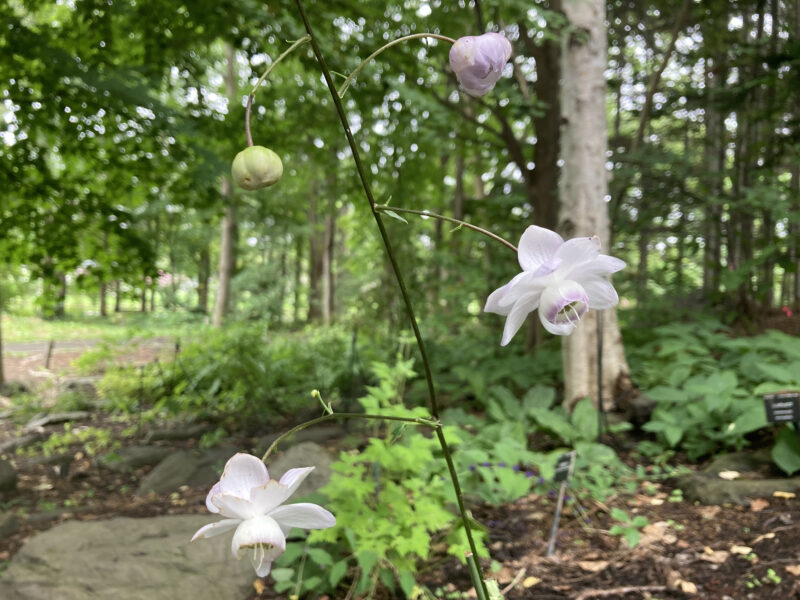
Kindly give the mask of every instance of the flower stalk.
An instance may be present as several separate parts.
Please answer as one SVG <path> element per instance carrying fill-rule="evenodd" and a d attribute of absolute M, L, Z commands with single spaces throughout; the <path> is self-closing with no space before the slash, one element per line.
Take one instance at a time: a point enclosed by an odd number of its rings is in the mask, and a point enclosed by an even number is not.
<path fill-rule="evenodd" d="M 297 48 L 310 40 L 310 36 L 306 35 L 296 41 L 285 51 L 269 66 L 261 77 L 257 81 L 248 97 L 245 114 L 245 128 L 247 143 L 248 147 L 254 145 L 251 133 L 250 120 L 252 106 L 255 94 L 260 86 L 266 79 L 274 68 L 287 56 Z"/>
<path fill-rule="evenodd" d="M 338 91 L 339 96 L 343 97 L 346 91 L 356 76 L 364 66 L 383 52 L 391 47 L 410 40 L 422 38 L 432 38 L 448 42 L 448 43 L 453 44 L 457 41 L 444 35 L 429 33 L 426 32 L 408 35 L 396 39 L 383 46 L 374 52 L 360 63 L 347 77 Z"/>
<path fill-rule="evenodd" d="M 381 212 L 389 212 L 413 214 L 453 223 L 465 228 L 478 232 L 504 245 L 516 253 L 518 248 L 503 238 L 485 229 L 462 220 L 434 213 L 424 210 L 409 209 L 385 205 L 375 205 L 375 210 Z"/>
<path fill-rule="evenodd" d="M 377 204 L 375 200 L 360 157 L 359 149 L 352 134 L 348 119 L 321 50 L 315 38 L 303 5 L 302 0 L 294 0 L 310 40 L 313 51 L 319 63 L 325 82 L 328 87 L 351 150 L 359 177 L 393 270 L 415 337 L 422 359 L 429 396 L 431 414 L 435 420 L 439 421 L 439 409 L 430 364 L 411 301 L 380 214 L 376 209 Z M 442 427 L 436 427 L 436 433 L 446 461 L 469 546 L 473 555 L 477 555 L 477 549 L 472 533 L 455 466 Z M 480 586 L 485 596 L 489 596 L 483 578 L 479 576 Z"/>

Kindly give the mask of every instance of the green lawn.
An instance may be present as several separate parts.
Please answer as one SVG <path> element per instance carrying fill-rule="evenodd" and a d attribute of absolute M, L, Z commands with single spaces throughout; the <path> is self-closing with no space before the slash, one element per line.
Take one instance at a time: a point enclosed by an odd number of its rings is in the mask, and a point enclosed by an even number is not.
<path fill-rule="evenodd" d="M 2 314 L 2 336 L 5 343 L 54 340 L 101 339 L 109 341 L 119 341 L 134 337 L 146 338 L 159 336 L 184 337 L 190 333 L 196 335 L 199 329 L 206 327 L 203 316 L 179 313 L 156 312 L 158 313 L 120 313 L 111 315 L 105 318 L 96 316 L 71 317 L 61 320 L 46 320 L 33 316 L 9 314 Z"/>

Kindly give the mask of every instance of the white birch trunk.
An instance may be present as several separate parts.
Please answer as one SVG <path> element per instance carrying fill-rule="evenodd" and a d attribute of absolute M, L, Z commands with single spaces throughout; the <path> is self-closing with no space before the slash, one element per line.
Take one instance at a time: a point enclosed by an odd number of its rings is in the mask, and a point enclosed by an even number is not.
<path fill-rule="evenodd" d="M 562 120 L 561 147 L 564 164 L 561 171 L 559 228 L 565 239 L 580 236 L 599 235 L 604 253 L 609 253 L 609 228 L 606 198 L 608 190 L 608 174 L 605 167 L 607 146 L 605 69 L 606 59 L 605 0 L 568 0 L 563 3 L 563 9 L 574 31 L 566 41 L 562 56 Z M 565 388 L 564 406 L 571 409 L 578 400 L 588 396 L 598 403 L 597 368 L 597 311 L 589 311 L 572 335 L 563 338 L 562 347 Z M 603 310 L 603 398 L 605 407 L 612 406 L 618 385 L 629 386 L 629 372 L 615 310 Z"/>

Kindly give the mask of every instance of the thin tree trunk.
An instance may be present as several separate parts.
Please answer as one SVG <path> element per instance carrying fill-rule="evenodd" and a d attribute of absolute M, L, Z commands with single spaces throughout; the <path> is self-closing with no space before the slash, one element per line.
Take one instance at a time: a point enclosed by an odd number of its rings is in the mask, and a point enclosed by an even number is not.
<path fill-rule="evenodd" d="M 705 139 L 704 152 L 705 188 L 709 202 L 707 207 L 704 228 L 705 245 L 703 252 L 703 291 L 706 298 L 712 301 L 717 299 L 720 287 L 722 266 L 721 261 L 723 204 L 722 200 L 725 163 L 725 134 L 724 121 L 725 117 L 716 106 L 717 95 L 724 82 L 726 71 L 724 63 L 724 56 L 720 51 L 706 63 L 705 85 L 706 92 L 705 113 Z"/>
<path fill-rule="evenodd" d="M 211 267 L 210 258 L 210 251 L 207 244 L 200 249 L 198 260 L 198 286 L 197 290 L 198 302 L 198 309 L 206 315 L 208 312 L 208 301 L 209 283 Z"/>
<path fill-rule="evenodd" d="M 56 294 L 54 316 L 60 319 L 65 317 L 65 308 L 67 292 L 67 284 L 66 275 L 62 272 L 58 272 L 56 275 L 58 282 L 58 288 Z"/>
<path fill-rule="evenodd" d="M 121 283 L 118 278 L 114 283 L 115 294 L 114 307 L 114 312 L 118 314 L 121 310 Z"/>
<path fill-rule="evenodd" d="M 294 282 L 293 299 L 294 297 L 293 314 L 293 323 L 296 324 L 300 321 L 300 306 L 302 279 L 303 255 L 303 240 L 298 234 L 295 238 L 295 261 Z"/>
<path fill-rule="evenodd" d="M 309 266 L 309 289 L 307 322 L 318 322 L 322 318 L 323 292 L 323 279 L 324 267 L 323 263 L 324 245 L 324 226 L 320 228 L 317 200 L 318 183 L 315 192 L 310 195 L 308 211 L 308 219 L 311 231 L 309 238 L 310 261 Z"/>
<path fill-rule="evenodd" d="M 609 227 L 605 198 L 607 193 L 606 150 L 607 145 L 605 76 L 606 56 L 605 0 L 587 0 L 579 2 L 565 2 L 563 8 L 569 22 L 575 31 L 565 45 L 562 66 L 562 104 L 563 126 L 561 140 L 564 165 L 562 169 L 560 228 L 566 237 L 598 235 L 604 248 L 608 249 Z M 564 404 L 569 409 L 581 398 L 590 397 L 596 404 L 598 399 L 597 372 L 597 312 L 590 311 L 571 335 L 563 338 L 562 345 L 565 387 Z M 630 387 L 629 371 L 614 308 L 603 312 L 602 378 L 602 394 L 607 401 L 615 397 L 619 388 Z"/>
<path fill-rule="evenodd" d="M 323 322 L 327 325 L 332 324 L 335 307 L 335 281 L 334 262 L 336 231 L 336 223 L 337 219 L 335 201 L 331 193 L 327 212 L 324 221 L 324 249 L 322 257 L 323 261 L 322 265 L 324 276 L 323 301 L 322 305 L 323 313 Z"/>
<path fill-rule="evenodd" d="M 107 317 L 107 286 L 105 282 L 100 282 L 99 297 L 100 302 L 99 311 L 101 317 Z"/>
<path fill-rule="evenodd" d="M 221 327 L 231 307 L 231 282 L 236 270 L 238 228 L 237 215 L 232 183 L 229 177 L 223 175 L 221 183 L 221 193 L 226 205 L 221 227 L 221 242 L 218 275 L 218 286 L 213 318 L 213 327 Z M 225 48 L 227 66 L 225 76 L 226 91 L 231 105 L 236 101 L 235 55 L 233 47 L 226 43 Z"/>
<path fill-rule="evenodd" d="M 3 385 L 5 382 L 4 370 L 3 365 L 3 354 L 2 331 L 2 321 L 3 307 L 2 288 L 0 285 L 0 385 Z"/>

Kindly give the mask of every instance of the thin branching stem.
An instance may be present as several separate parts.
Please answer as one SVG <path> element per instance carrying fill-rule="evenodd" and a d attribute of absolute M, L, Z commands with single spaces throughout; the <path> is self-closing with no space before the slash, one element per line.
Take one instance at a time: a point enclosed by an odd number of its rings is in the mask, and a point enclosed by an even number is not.
<path fill-rule="evenodd" d="M 358 413 L 330 413 L 312 420 L 302 423 L 287 431 L 274 440 L 262 457 L 262 462 L 265 462 L 269 456 L 279 444 L 282 441 L 297 432 L 312 426 L 328 421 L 338 419 L 347 419 L 356 418 L 372 420 L 397 421 L 416 425 L 427 426 L 436 428 L 439 427 L 438 421 L 424 418 L 418 418 Z"/>
<path fill-rule="evenodd" d="M 245 128 L 247 143 L 248 146 L 254 146 L 251 133 L 250 120 L 252 106 L 255 94 L 260 86 L 266 79 L 275 66 L 278 64 L 287 56 L 298 47 L 310 40 L 310 36 L 307 35 L 297 40 L 272 63 L 257 81 L 249 95 L 247 101 L 245 116 Z"/>
<path fill-rule="evenodd" d="M 432 38 L 448 42 L 453 45 L 456 40 L 443 35 L 426 32 L 408 35 L 394 40 L 388 43 L 374 52 L 357 66 L 347 77 L 338 91 L 339 96 L 343 97 L 346 91 L 356 76 L 364 66 L 384 51 L 403 42 L 415 39 L 424 38 Z"/>
<path fill-rule="evenodd" d="M 347 116 L 323 55 L 315 37 L 301 0 L 295 0 L 296 4 L 327 86 L 331 94 L 338 115 L 345 133 L 361 183 L 392 267 L 421 356 L 428 390 L 431 413 L 435 421 L 439 422 L 439 409 L 430 364 L 424 342 L 421 335 L 410 298 L 380 214 L 376 209 L 377 204 L 374 198 L 360 155 L 359 150 L 352 133 Z M 436 434 L 445 458 L 470 549 L 473 555 L 477 556 L 477 547 L 474 540 L 457 473 L 442 427 L 436 427 Z M 479 577 L 483 592 L 488 598 L 488 592 L 483 578 Z"/>
<path fill-rule="evenodd" d="M 467 228 L 487 236 L 499 242 L 516 253 L 518 248 L 503 238 L 487 230 L 462 220 L 438 214 L 425 210 L 420 210 L 403 208 L 386 205 L 376 205 L 374 210 L 385 212 L 407 213 L 436 219 L 457 224 L 461 227 Z"/>

